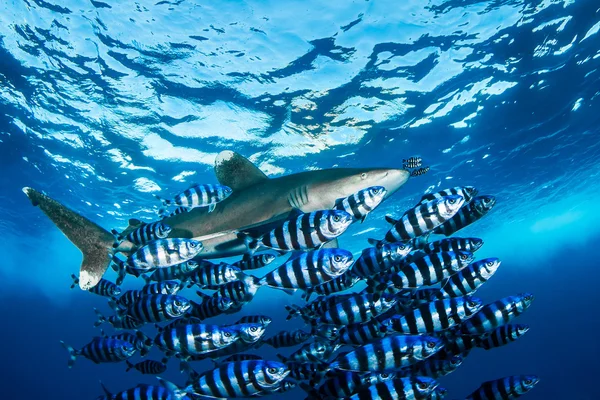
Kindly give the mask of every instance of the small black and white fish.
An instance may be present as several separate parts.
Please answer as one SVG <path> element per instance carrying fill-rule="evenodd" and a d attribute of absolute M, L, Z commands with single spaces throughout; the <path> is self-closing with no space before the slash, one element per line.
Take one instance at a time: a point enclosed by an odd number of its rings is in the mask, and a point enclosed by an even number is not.
<path fill-rule="evenodd" d="M 141 331 L 137 330 L 136 329 L 135 333 L 126 332 L 115 334 L 108 336 L 105 332 L 101 330 L 101 333 L 104 338 L 116 339 L 128 342 L 132 344 L 140 353 L 142 357 L 148 354 L 153 344 L 153 340 L 146 335 Z"/>
<path fill-rule="evenodd" d="M 126 240 L 138 246 L 144 245 L 154 240 L 167 238 L 171 231 L 171 227 L 162 222 L 158 222 L 148 223 L 149 224 L 143 223 L 137 228 L 123 236 L 113 229 L 111 232 L 115 235 L 116 241 L 113 247 L 118 247 L 121 241 Z"/>
<path fill-rule="evenodd" d="M 441 288 L 438 297 L 454 297 L 472 295 L 482 285 L 492 277 L 502 262 L 497 258 L 486 258 L 472 263 L 446 280 L 442 282 Z"/>
<path fill-rule="evenodd" d="M 252 300 L 258 290 L 262 285 L 258 278 L 250 275 L 241 280 L 232 281 L 218 287 L 218 290 L 213 295 L 213 297 L 225 297 L 230 299 L 233 303 L 230 310 L 237 310 L 246 303 Z"/>
<path fill-rule="evenodd" d="M 326 310 L 316 322 L 321 323 L 337 325 L 347 325 L 367 322 L 371 319 L 385 312 L 393 306 L 398 301 L 395 296 L 387 294 L 373 294 L 367 293 L 360 295 L 355 295 L 344 301 L 338 303 Z"/>
<path fill-rule="evenodd" d="M 381 328 L 380 322 L 375 319 L 373 319 L 365 323 L 359 324 L 346 325 L 339 330 L 339 335 L 338 342 L 341 344 L 345 344 L 355 346 L 359 346 L 373 342 L 384 337 L 385 333 Z"/>
<path fill-rule="evenodd" d="M 270 253 L 265 253 L 252 256 L 245 254 L 241 260 L 231 264 L 234 267 L 238 268 L 243 271 L 248 270 L 252 270 L 256 269 L 261 268 L 268 265 L 273 262 L 276 258 L 276 256 Z"/>
<path fill-rule="evenodd" d="M 76 350 L 70 346 L 61 341 L 61 343 L 69 353 L 70 358 L 67 367 L 72 368 L 77 356 L 82 356 L 92 361 L 97 364 L 102 363 L 120 362 L 132 356 L 136 351 L 134 345 L 123 340 L 99 337 L 94 337 L 92 341 L 85 345 L 80 350 Z"/>
<path fill-rule="evenodd" d="M 476 345 L 487 350 L 503 346 L 517 340 L 522 336 L 529 331 L 529 326 L 520 324 L 514 325 L 509 324 L 500 327 L 494 330 L 479 340 L 478 340 Z"/>
<path fill-rule="evenodd" d="M 302 214 L 286 221 L 281 225 L 259 237 L 253 238 L 247 233 L 241 233 L 251 253 L 258 248 L 259 245 L 264 247 L 283 251 L 302 250 L 308 250 L 319 248 L 324 244 L 336 238 L 344 232 L 350 225 L 353 221 L 353 216 L 344 211 L 336 210 L 323 210 Z"/>
<path fill-rule="evenodd" d="M 135 369 L 141 373 L 147 375 L 156 375 L 164 373 L 167 369 L 167 365 L 168 359 L 164 357 L 161 361 L 149 360 L 145 360 L 141 362 L 134 364 L 126 360 L 127 367 L 126 372 L 130 371 L 131 369 Z"/>
<path fill-rule="evenodd" d="M 384 381 L 359 389 L 356 394 L 346 399 L 349 400 L 405 400 L 410 399 L 414 400 L 421 399 L 428 399 L 430 394 L 439 386 L 438 382 L 431 378 L 422 376 L 412 376 L 410 377 L 398 378 Z"/>
<path fill-rule="evenodd" d="M 232 189 L 226 186 L 218 184 L 202 184 L 192 186 L 184 191 L 174 196 L 173 200 L 169 200 L 163 199 L 156 195 L 154 196 L 162 202 L 165 207 L 173 204 L 191 209 L 198 207 L 208 207 L 208 211 L 212 212 L 217 204 L 229 197 L 232 193 Z"/>
<path fill-rule="evenodd" d="M 151 281 L 159 282 L 174 280 L 180 280 L 184 281 L 198 268 L 199 264 L 193 260 L 189 260 L 189 261 L 163 268 L 160 268 L 156 270 L 149 276 L 143 274 L 141 276 L 148 285 Z"/>
<path fill-rule="evenodd" d="M 224 285 L 228 283 L 244 279 L 245 275 L 239 268 L 225 263 L 215 264 L 205 260 L 200 260 L 200 267 L 196 269 L 193 273 L 189 274 L 189 278 L 192 283 L 203 289 L 209 289 L 218 290 L 220 286 Z"/>
<path fill-rule="evenodd" d="M 166 280 L 160 282 L 149 284 L 144 285 L 140 291 L 140 295 L 145 294 L 157 294 L 174 295 L 178 293 L 182 288 L 182 284 L 176 281 L 172 280 Z M 136 298 L 140 296 L 138 295 Z"/>
<path fill-rule="evenodd" d="M 218 350 L 231 345 L 236 341 L 240 339 L 240 331 L 231 328 L 210 324 L 189 324 L 181 326 L 176 326 L 172 328 L 165 329 L 156 336 L 153 343 L 167 355 L 179 354 L 184 357 L 189 356 L 200 355 Z"/>
<path fill-rule="evenodd" d="M 471 224 L 486 215 L 495 205 L 496 201 L 494 196 L 485 195 L 476 197 L 470 203 L 465 205 L 450 219 L 446 221 L 441 225 L 434 229 L 433 233 L 449 236 L 457 232 L 461 229 Z"/>
<path fill-rule="evenodd" d="M 159 268 L 163 268 L 182 263 L 187 261 L 194 257 L 203 250 L 203 246 L 201 242 L 192 239 L 172 238 L 167 239 L 160 239 L 152 242 L 140 248 L 126 259 L 126 261 L 122 261 L 113 256 L 114 261 L 122 270 L 129 266 L 128 272 L 134 272 L 138 270 L 139 274 Z"/>
<path fill-rule="evenodd" d="M 407 159 L 403 159 L 403 168 L 406 169 L 410 169 L 417 168 L 421 167 L 422 163 L 422 158 L 420 157 L 414 156 Z"/>
<path fill-rule="evenodd" d="M 451 237 L 425 244 L 425 245 L 419 249 L 428 254 L 441 251 L 466 251 L 474 253 L 482 247 L 484 243 L 482 239 L 476 238 L 467 238 Z"/>
<path fill-rule="evenodd" d="M 97 320 L 94 324 L 95 327 L 97 327 L 104 323 L 108 323 L 115 329 L 124 329 L 128 330 L 137 329 L 141 327 L 144 323 L 128 316 L 122 317 L 116 316 L 118 315 L 113 315 L 107 318 L 103 315 L 95 308 L 94 309 L 97 316 Z"/>
<path fill-rule="evenodd" d="M 115 311 L 121 319 L 127 316 L 139 321 L 148 323 L 165 321 L 180 318 L 186 313 L 191 306 L 189 300 L 180 296 L 174 295 L 153 294 L 140 296 L 136 301 L 125 310 L 115 307 Z"/>
<path fill-rule="evenodd" d="M 292 331 L 282 331 L 271 337 L 262 341 L 262 343 L 266 343 L 275 348 L 288 347 L 296 346 L 305 342 L 311 337 L 311 334 L 304 331 L 300 329 Z"/>
<path fill-rule="evenodd" d="M 355 372 L 345 371 L 338 371 L 326 380 L 316 389 L 302 382 L 300 386 L 309 394 L 311 399 L 343 399 L 353 395 L 361 388 L 395 378 L 396 374 L 392 372 L 369 373 L 363 374 Z"/>
<path fill-rule="evenodd" d="M 308 301 L 313 293 L 320 295 L 332 295 L 330 294 L 341 292 L 351 288 L 362 279 L 358 276 L 351 273 L 351 271 L 347 271 L 347 272 L 327 282 L 305 290 L 306 296 L 306 300 Z"/>
<path fill-rule="evenodd" d="M 188 212 L 191 209 L 187 209 L 189 208 L 183 206 L 179 206 L 169 213 L 165 208 L 161 208 L 158 213 L 159 217 L 163 219 L 177 215 Z"/>
<path fill-rule="evenodd" d="M 459 186 L 451 188 L 445 189 L 440 191 L 423 195 L 418 204 L 423 204 L 429 201 L 442 198 L 442 197 L 454 195 L 459 195 L 464 198 L 466 204 L 470 203 L 473 198 L 478 194 L 478 190 L 472 186 Z"/>
<path fill-rule="evenodd" d="M 539 381 L 538 377 L 534 375 L 521 375 L 519 376 L 511 376 L 495 380 L 482 383 L 481 386 L 468 396 L 465 400 L 508 400 L 517 398 L 533 389 Z"/>
<path fill-rule="evenodd" d="M 359 191 L 348 197 L 339 199 L 335 201 L 334 209 L 344 211 L 353 217 L 353 222 L 359 221 L 364 222 L 368 214 L 376 208 L 383 200 L 387 192 L 385 188 L 381 186 L 374 186 Z"/>
<path fill-rule="evenodd" d="M 326 362 L 329 358 L 340 346 L 339 344 L 333 344 L 318 341 L 304 344 L 301 348 L 294 352 L 289 357 L 285 357 L 280 354 L 276 355 L 284 362 L 294 361 L 297 362 Z"/>
<path fill-rule="evenodd" d="M 405 376 L 427 376 L 436 379 L 454 372 L 463 363 L 464 359 L 461 355 L 457 355 L 446 359 L 440 359 L 433 357 L 404 369 L 400 370 L 398 375 Z"/>
<path fill-rule="evenodd" d="M 89 292 L 105 297 L 113 298 L 121 294 L 122 289 L 115 284 L 105 279 L 101 279 L 97 284 L 88 290 Z M 73 283 L 70 288 L 72 289 L 79 284 L 79 279 L 72 273 L 71 278 L 73 279 Z"/>
<path fill-rule="evenodd" d="M 362 251 L 361 255 L 351 269 L 350 273 L 358 276 L 362 278 L 368 278 L 374 275 L 382 272 L 393 266 L 401 263 L 411 251 L 412 247 L 408 244 L 403 242 L 396 242 L 394 243 L 385 243 L 379 246 L 367 248 Z"/>
<path fill-rule="evenodd" d="M 430 166 L 425 166 L 427 167 L 424 167 L 411 171 L 410 175 L 411 177 L 415 177 L 420 176 L 425 174 L 430 171 Z"/>
<path fill-rule="evenodd" d="M 533 295 L 529 293 L 522 293 L 517 295 L 503 298 L 485 306 L 471 318 L 461 325 L 461 333 L 475 335 L 480 335 L 492 332 L 494 329 L 507 324 L 516 317 L 520 315 L 530 306 L 534 299 Z"/>
<path fill-rule="evenodd" d="M 216 296 L 216 297 L 206 295 L 200 292 L 196 293 L 202 298 L 202 302 L 198 303 L 191 301 L 191 308 L 189 314 L 202 320 L 218 316 L 224 313 L 234 306 L 234 302 L 227 297 Z"/>
<path fill-rule="evenodd" d="M 104 391 L 105 395 L 97 398 L 97 400 L 182 400 L 187 398 L 186 393 L 182 392 L 177 386 L 158 377 L 162 385 L 151 386 L 153 385 L 140 384 L 135 387 L 113 394 L 107 390 L 105 386 L 101 384 Z"/>

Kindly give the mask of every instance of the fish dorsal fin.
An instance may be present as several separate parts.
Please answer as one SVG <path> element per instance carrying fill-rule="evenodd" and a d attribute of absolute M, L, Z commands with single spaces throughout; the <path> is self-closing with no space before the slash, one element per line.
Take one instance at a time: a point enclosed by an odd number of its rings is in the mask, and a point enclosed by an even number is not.
<path fill-rule="evenodd" d="M 215 162 L 215 174 L 220 184 L 230 187 L 234 191 L 242 190 L 248 187 L 265 181 L 269 179 L 263 172 L 247 159 L 239 154 L 232 151 L 223 151 L 217 155 Z"/>

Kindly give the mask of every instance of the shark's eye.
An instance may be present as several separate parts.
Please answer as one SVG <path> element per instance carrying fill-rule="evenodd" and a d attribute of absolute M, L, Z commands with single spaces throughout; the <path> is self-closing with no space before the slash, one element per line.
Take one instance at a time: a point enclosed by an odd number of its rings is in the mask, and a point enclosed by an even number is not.
<path fill-rule="evenodd" d="M 361 179 L 365 180 L 367 177 L 367 173 L 363 172 L 362 174 L 361 172 L 361 176 L 360 174 Z"/>

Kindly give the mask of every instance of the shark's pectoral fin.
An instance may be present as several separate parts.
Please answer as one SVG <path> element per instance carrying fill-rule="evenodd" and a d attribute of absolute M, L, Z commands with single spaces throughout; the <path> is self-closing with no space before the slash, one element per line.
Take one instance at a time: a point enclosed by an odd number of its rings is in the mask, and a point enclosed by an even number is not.
<path fill-rule="evenodd" d="M 83 261 L 81 265 L 79 280 L 79 285 L 82 289 L 87 290 L 94 286 L 99 282 L 109 265 L 113 251 L 114 236 L 110 232 L 51 198 L 31 188 L 25 187 L 23 191 L 31 201 L 34 206 L 38 206 L 67 237 L 72 243 L 76 245 L 83 254 Z"/>
<path fill-rule="evenodd" d="M 339 245 L 338 238 L 336 238 L 322 245 L 322 248 L 339 248 Z"/>
<path fill-rule="evenodd" d="M 251 186 L 265 181 L 269 179 L 264 173 L 251 162 L 239 154 L 232 151 L 223 151 L 217 155 L 215 162 L 215 173 L 218 180 L 221 184 L 230 187 L 234 192 L 239 191 Z"/>

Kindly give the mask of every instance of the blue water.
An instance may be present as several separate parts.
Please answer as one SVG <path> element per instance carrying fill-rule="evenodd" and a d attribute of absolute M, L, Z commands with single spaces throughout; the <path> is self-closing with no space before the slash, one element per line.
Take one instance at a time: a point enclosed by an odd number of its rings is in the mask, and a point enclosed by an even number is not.
<path fill-rule="evenodd" d="M 440 380 L 454 398 L 464 397 L 484 381 L 514 374 L 537 374 L 542 380 L 525 399 L 597 399 L 598 339 L 598 262 L 600 174 L 600 10 L 598 1 L 337 1 L 249 2 L 16 0 L 0 3 L 0 222 L 2 230 L 0 280 L 0 341 L 2 398 L 94 399 L 101 394 L 100 379 L 115 393 L 142 382 L 155 383 L 155 378 L 125 371 L 124 365 L 96 365 L 81 358 L 71 371 L 59 339 L 79 348 L 95 335 L 93 306 L 110 312 L 103 298 L 70 288 L 70 274 L 79 271 L 80 253 L 21 192 L 23 185 L 42 190 L 107 228 L 124 227 L 128 218 L 155 218 L 158 207 L 152 193 L 174 193 L 196 182 L 216 183 L 212 168 L 217 153 L 228 148 L 248 157 L 270 176 L 331 167 L 400 167 L 401 159 L 419 154 L 432 171 L 407 183 L 366 220 L 342 235 L 341 246 L 355 252 L 367 246 L 367 237 L 381 237 L 388 227 L 382 216 L 397 215 L 413 204 L 425 191 L 470 184 L 499 199 L 489 216 L 460 233 L 483 238 L 487 242 L 477 257 L 498 257 L 504 262 L 495 276 L 477 294 L 487 302 L 528 290 L 537 298 L 518 322 L 531 325 L 531 331 L 514 344 L 488 351 L 475 349 L 458 371 Z M 266 335 L 301 324 L 284 322 L 283 304 L 300 303 L 302 299 L 263 288 L 244 313 L 266 313 L 275 319 Z M 180 385 L 185 379 L 172 360 L 164 377 Z M 298 388 L 286 396 L 302 400 L 306 395 Z M 211 367 L 209 362 L 194 365 L 198 372 Z M 140 284 L 128 278 L 125 289 Z M 235 321 L 236 315 L 215 321 Z M 276 353 L 264 347 L 266 357 Z"/>

